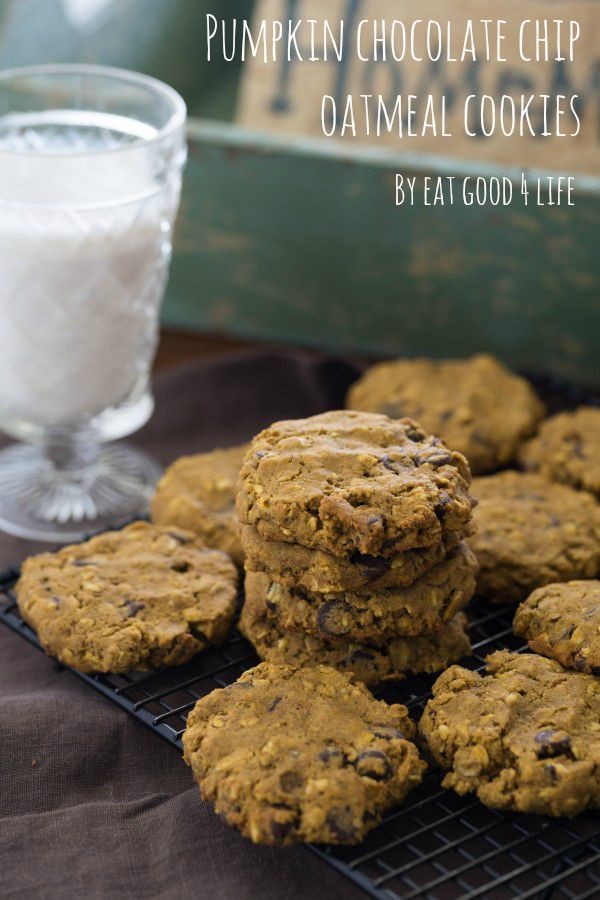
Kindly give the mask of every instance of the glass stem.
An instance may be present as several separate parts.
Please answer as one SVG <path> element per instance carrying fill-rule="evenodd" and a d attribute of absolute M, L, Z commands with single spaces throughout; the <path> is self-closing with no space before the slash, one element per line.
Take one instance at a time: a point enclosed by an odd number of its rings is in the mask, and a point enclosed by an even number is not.
<path fill-rule="evenodd" d="M 89 434 L 81 435 L 76 434 L 49 438 L 42 446 L 44 456 L 50 465 L 52 478 L 77 483 L 89 482 L 94 476 L 101 445 L 90 438 Z"/>

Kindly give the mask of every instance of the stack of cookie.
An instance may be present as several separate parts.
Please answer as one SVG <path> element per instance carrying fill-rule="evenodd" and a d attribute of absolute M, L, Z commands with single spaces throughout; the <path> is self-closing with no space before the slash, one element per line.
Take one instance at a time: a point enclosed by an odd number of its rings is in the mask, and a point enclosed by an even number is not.
<path fill-rule="evenodd" d="M 237 504 L 246 561 L 246 599 L 240 626 L 261 657 L 272 663 L 305 666 L 324 664 L 349 672 L 370 685 L 411 672 L 437 672 L 470 651 L 465 618 L 461 611 L 474 592 L 477 563 L 464 539 L 470 532 L 473 501 L 469 495 L 470 473 L 465 459 L 408 419 L 396 420 L 377 414 L 338 410 L 302 420 L 278 422 L 255 437 L 245 458 Z"/>

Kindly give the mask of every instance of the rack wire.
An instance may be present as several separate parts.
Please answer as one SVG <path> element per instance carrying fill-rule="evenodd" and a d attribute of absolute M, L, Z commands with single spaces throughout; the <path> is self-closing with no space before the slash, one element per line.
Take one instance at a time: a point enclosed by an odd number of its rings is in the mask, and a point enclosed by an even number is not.
<path fill-rule="evenodd" d="M 312 851 L 377 900 L 476 900 L 508 900 L 512 898 L 546 900 L 583 900 L 600 897 L 600 822 L 597 814 L 587 812 L 571 820 L 509 814 L 488 809 L 471 796 L 461 797 L 440 787 L 440 774 L 432 769 L 402 807 L 392 811 L 358 848 L 311 846 Z M 187 714 L 201 696 L 231 683 L 258 661 L 250 644 L 234 629 L 223 647 L 208 649 L 186 666 L 165 670 L 125 675 L 88 675 L 71 670 L 74 674 L 146 725 L 181 752 Z M 473 654 L 461 662 L 472 670 L 482 668 L 486 654 L 502 647 L 521 652 L 523 645 L 511 630 L 512 609 L 494 607 L 476 600 L 469 608 Z M 430 694 L 433 676 L 415 676 L 388 685 L 376 694 L 389 702 L 403 702 L 417 718 Z M 34 633 L 19 615 L 13 589 L 20 572 L 13 568 L 0 576 L 0 620 L 35 646 L 42 649 Z"/>

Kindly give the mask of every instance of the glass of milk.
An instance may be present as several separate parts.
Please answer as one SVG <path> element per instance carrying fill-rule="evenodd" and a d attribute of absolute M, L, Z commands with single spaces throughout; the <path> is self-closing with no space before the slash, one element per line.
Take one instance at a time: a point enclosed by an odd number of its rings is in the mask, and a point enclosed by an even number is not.
<path fill-rule="evenodd" d="M 0 528 L 20 536 L 66 542 L 144 512 L 159 470 L 152 460 L 126 444 L 110 443 L 141 428 L 153 411 L 148 377 L 157 342 L 159 311 L 168 275 L 173 224 L 179 204 L 182 171 L 185 160 L 185 103 L 175 91 L 153 78 L 120 70 L 86 65 L 55 65 L 0 72 L 0 430 L 21 442 L 0 451 Z"/>

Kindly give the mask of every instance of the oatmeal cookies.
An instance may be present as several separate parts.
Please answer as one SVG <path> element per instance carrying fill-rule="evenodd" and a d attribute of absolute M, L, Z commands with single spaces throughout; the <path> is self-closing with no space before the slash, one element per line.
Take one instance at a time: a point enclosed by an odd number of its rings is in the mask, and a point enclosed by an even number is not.
<path fill-rule="evenodd" d="M 205 547 L 192 533 L 173 527 L 163 527 L 139 521 L 120 531 L 103 533 L 83 543 L 65 547 L 55 553 L 45 553 L 26 559 L 16 589 L 19 608 L 23 617 L 34 629 L 47 652 L 66 664 L 85 672 L 124 672 L 186 663 L 205 646 L 222 642 L 226 636 L 236 607 L 237 570 L 226 554 Z"/>
<path fill-rule="evenodd" d="M 153 522 L 162 525 L 174 525 L 195 532 L 207 546 L 227 552 L 239 566 L 243 564 L 243 553 L 240 540 L 238 519 L 235 510 L 235 500 L 238 487 L 239 472 L 248 445 L 244 445 L 223 449 L 217 449 L 208 453 L 181 457 L 168 467 L 159 482 L 151 504 L 151 517 Z"/>
<path fill-rule="evenodd" d="M 479 561 L 478 592 L 500 602 L 519 602 L 536 588 L 553 582 L 596 577 L 600 568 L 600 506 L 592 496 L 563 485 L 551 483 L 538 474 L 508 471 L 473 480 L 472 491 L 478 501 L 474 516 L 476 532 L 469 542 Z"/>
<path fill-rule="evenodd" d="M 408 416 L 416 420 L 427 430 L 440 437 L 449 446 L 465 455 L 474 474 L 490 472 L 505 466 L 513 460 L 520 444 L 533 434 L 545 411 L 542 404 L 527 381 L 511 372 L 497 360 L 488 355 L 481 354 L 465 360 L 402 359 L 379 364 L 369 369 L 349 391 L 346 405 L 352 409 L 382 413 L 397 418 Z"/>
<path fill-rule="evenodd" d="M 242 541 L 246 558 L 246 566 L 250 571 L 263 572 L 271 575 L 276 582 L 291 587 L 300 587 L 310 591 L 341 593 L 348 591 L 371 592 L 412 585 L 421 576 L 439 563 L 460 543 L 461 533 L 454 533 L 433 546 L 405 551 L 392 557 L 355 553 L 342 557 L 283 541 L 264 540 L 256 528 L 242 525 Z"/>
<path fill-rule="evenodd" d="M 513 625 L 514 632 L 527 640 L 531 649 L 545 656 L 555 659 L 565 667 L 600 676 L 600 580 L 590 580 L 551 584 L 535 590 L 517 609 Z"/>
<path fill-rule="evenodd" d="M 397 421 L 375 414 L 335 411 L 305 419 L 279 422 L 259 434 L 253 441 L 242 468 L 237 507 L 241 523 L 254 526 L 265 541 L 284 541 L 341 557 L 356 553 L 390 557 L 407 550 L 434 546 L 451 534 L 465 533 L 471 518 L 472 503 L 468 490 L 471 476 L 465 459 L 408 419 Z"/>
<path fill-rule="evenodd" d="M 190 714 L 183 739 L 186 762 L 190 765 L 204 799 L 214 802 L 216 812 L 256 843 L 291 844 L 302 840 L 350 845 L 359 842 L 379 822 L 385 810 L 397 804 L 420 782 L 425 766 L 410 739 L 415 731 L 405 707 L 376 701 L 363 685 L 354 684 L 349 677 L 326 666 L 296 669 L 289 666 L 264 663 L 244 673 L 238 681 L 201 699 Z"/>
<path fill-rule="evenodd" d="M 448 449 L 410 420 L 394 421 L 382 415 L 340 411 L 301 420 L 276 423 L 253 440 L 243 465 L 237 506 L 243 524 L 242 540 L 246 557 L 246 608 L 242 616 L 242 627 L 262 658 L 291 664 L 324 662 L 348 671 L 371 684 L 412 671 L 432 671 L 470 651 L 463 617 L 455 618 L 474 593 L 477 561 L 463 539 L 470 533 L 473 501 L 469 493 L 470 473 L 463 456 Z"/>
<path fill-rule="evenodd" d="M 454 665 L 438 678 L 433 687 L 433 697 L 426 706 L 419 728 L 435 760 L 447 771 L 443 785 L 462 795 L 473 791 L 482 802 L 490 807 L 557 816 L 573 816 L 585 809 L 600 807 L 600 678 L 563 669 L 557 662 L 532 654 L 514 654 L 501 650 L 488 657 L 486 673 L 481 675 Z"/>
<path fill-rule="evenodd" d="M 361 642 L 348 638 L 340 637 L 333 639 L 299 629 L 286 629 L 278 621 L 267 598 L 270 581 L 267 575 L 249 572 L 246 577 L 245 601 L 240 622 L 240 630 L 254 646 L 259 656 L 266 661 L 278 664 L 286 663 L 295 667 L 327 665 L 342 671 L 353 673 L 356 679 L 372 686 L 387 681 L 400 679 L 409 674 L 432 673 L 438 672 L 470 653 L 470 643 L 466 632 L 467 619 L 461 612 L 440 626 L 439 630 L 414 636 L 399 636 L 376 642 Z"/>
<path fill-rule="evenodd" d="M 575 411 L 559 413 L 543 422 L 537 436 L 522 446 L 518 459 L 525 470 L 538 472 L 551 480 L 564 483 L 576 488 L 590 492 L 600 499 L 600 408 L 592 407 L 581 407 Z"/>
<path fill-rule="evenodd" d="M 408 587 L 336 594 L 328 592 L 314 592 L 283 586 L 267 576 L 265 584 L 265 601 L 281 629 L 303 631 L 329 640 L 340 638 L 369 642 L 385 641 L 398 635 L 409 636 L 437 631 L 467 604 L 474 593 L 477 565 L 474 554 L 463 542 L 454 552 Z"/>

